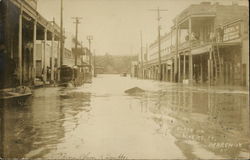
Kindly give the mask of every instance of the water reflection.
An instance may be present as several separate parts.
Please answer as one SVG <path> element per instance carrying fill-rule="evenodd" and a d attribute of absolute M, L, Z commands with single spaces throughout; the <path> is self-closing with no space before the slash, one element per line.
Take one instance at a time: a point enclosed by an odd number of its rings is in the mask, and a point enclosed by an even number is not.
<path fill-rule="evenodd" d="M 212 152 L 216 155 L 220 155 L 227 158 L 244 158 L 249 157 L 249 108 L 248 93 L 243 92 L 241 93 L 234 93 L 227 91 L 220 92 L 215 90 L 197 90 L 197 88 L 190 88 L 184 86 L 180 87 L 174 87 L 149 95 L 149 97 L 156 97 L 147 103 L 156 103 L 152 105 L 147 104 L 146 106 L 150 106 L 150 111 L 155 114 L 161 114 L 157 117 L 154 116 L 153 120 L 162 128 L 165 124 L 167 128 L 171 128 L 171 134 L 177 138 L 176 144 L 182 149 L 184 155 L 189 158 L 198 158 L 200 157 L 195 157 L 194 152 L 202 152 L 195 149 L 194 144 L 201 146 L 205 149 Z M 170 119 L 166 116 L 172 117 Z"/>
<path fill-rule="evenodd" d="M 89 112 L 90 108 L 89 106 L 90 102 L 90 93 L 86 93 L 79 95 L 76 93 L 75 95 L 73 91 L 70 91 L 72 96 L 71 99 L 72 100 L 60 98 L 61 89 L 55 88 L 43 88 L 35 90 L 35 91 L 30 105 L 22 106 L 8 106 L 1 108 L 1 149 L 2 157 L 15 158 L 20 158 L 24 157 L 31 158 L 37 158 L 42 157 L 48 153 L 56 149 L 56 145 L 61 142 L 65 134 L 65 133 L 75 127 L 74 125 L 77 125 L 77 119 L 76 117 L 79 112 L 84 110 Z M 64 92 L 68 92 L 65 89 Z"/>
<path fill-rule="evenodd" d="M 131 79 L 124 77 L 109 75 L 96 77 L 91 85 L 73 89 L 61 88 L 43 88 L 35 90 L 31 104 L 22 107 L 18 106 L 4 107 L 0 108 L 1 150 L 5 157 L 46 158 L 72 158 L 76 159 L 93 158 L 104 158 L 155 159 L 200 159 L 245 158 L 249 156 L 249 111 L 248 92 L 209 89 L 196 87 L 190 87 L 183 85 L 142 80 Z M 129 95 L 123 91 L 136 86 L 137 86 L 147 91 L 141 94 Z"/>

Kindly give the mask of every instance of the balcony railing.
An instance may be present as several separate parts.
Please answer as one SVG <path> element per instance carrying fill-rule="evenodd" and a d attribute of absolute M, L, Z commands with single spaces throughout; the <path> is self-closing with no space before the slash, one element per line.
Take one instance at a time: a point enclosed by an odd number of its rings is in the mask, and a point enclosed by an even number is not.
<path fill-rule="evenodd" d="M 189 48 L 191 48 L 189 47 L 194 48 L 206 45 L 211 43 L 211 41 L 205 41 L 197 40 L 193 40 L 191 41 L 187 41 L 180 44 L 179 45 L 178 49 L 180 50 Z"/>
<path fill-rule="evenodd" d="M 29 4 L 32 8 L 37 9 L 37 0 L 25 0 L 25 2 Z"/>
<path fill-rule="evenodd" d="M 190 45 L 189 41 L 185 41 L 185 42 L 180 43 L 178 47 L 179 50 L 189 48 L 189 43 Z"/>

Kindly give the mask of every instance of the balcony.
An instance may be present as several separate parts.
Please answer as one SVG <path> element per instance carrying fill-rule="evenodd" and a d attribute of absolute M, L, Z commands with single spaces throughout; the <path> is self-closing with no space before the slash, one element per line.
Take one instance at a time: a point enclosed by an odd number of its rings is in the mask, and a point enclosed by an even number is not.
<path fill-rule="evenodd" d="M 185 42 L 180 43 L 178 47 L 178 50 L 182 50 L 187 49 L 190 47 L 190 42 L 189 41 L 185 41 Z"/>
<path fill-rule="evenodd" d="M 36 10 L 37 8 L 37 0 L 25 0 L 25 2 L 29 4 L 32 8 Z"/>

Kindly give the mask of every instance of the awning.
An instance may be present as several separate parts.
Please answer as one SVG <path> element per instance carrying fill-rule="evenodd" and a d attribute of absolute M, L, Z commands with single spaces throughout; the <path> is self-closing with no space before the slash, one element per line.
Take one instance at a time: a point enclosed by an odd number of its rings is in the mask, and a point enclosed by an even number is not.
<path fill-rule="evenodd" d="M 209 52 L 210 48 L 212 48 L 212 45 L 208 45 L 201 47 L 197 48 L 193 48 L 191 51 L 192 56 L 193 55 L 197 55 L 202 54 L 208 52 Z"/>

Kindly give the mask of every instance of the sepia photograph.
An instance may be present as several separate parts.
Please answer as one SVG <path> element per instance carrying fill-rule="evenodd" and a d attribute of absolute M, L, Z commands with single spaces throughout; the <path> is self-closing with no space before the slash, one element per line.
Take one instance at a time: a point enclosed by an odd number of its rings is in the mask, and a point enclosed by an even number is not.
<path fill-rule="evenodd" d="M 0 159 L 50 159 L 109 160 L 198 160 L 227 160 L 234 159 L 245 160 L 250 159 L 250 125 L 249 96 L 249 0 L 244 0 L 0 0 Z"/>

